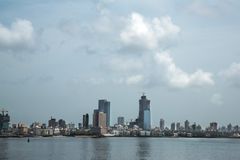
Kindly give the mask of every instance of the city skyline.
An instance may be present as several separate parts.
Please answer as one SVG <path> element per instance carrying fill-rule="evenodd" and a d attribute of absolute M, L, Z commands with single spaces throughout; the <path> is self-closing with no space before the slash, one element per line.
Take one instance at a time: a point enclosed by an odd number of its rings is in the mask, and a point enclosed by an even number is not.
<path fill-rule="evenodd" d="M 56 118 L 51 117 L 48 121 L 48 127 L 52 127 L 54 128 L 57 126 L 64 128 L 68 125 L 74 125 L 78 124 L 78 128 L 89 129 L 92 127 L 96 128 L 97 126 L 101 128 L 104 123 L 104 128 L 113 127 L 121 122 L 123 125 L 127 125 L 131 126 L 131 123 L 136 124 L 140 128 L 147 131 L 156 128 L 160 128 L 158 129 L 163 130 L 167 129 L 174 131 L 178 131 L 182 127 L 187 131 L 194 125 L 199 128 L 204 130 L 208 128 L 210 123 L 210 128 L 219 129 L 231 125 L 237 126 L 239 125 L 234 123 L 230 122 L 226 124 L 219 124 L 218 121 L 212 121 L 205 125 L 200 124 L 197 120 L 191 122 L 187 119 L 183 121 L 174 120 L 170 122 L 171 121 L 166 121 L 162 118 L 159 119 L 158 125 L 152 125 L 151 111 L 150 106 L 150 101 L 147 97 L 145 93 L 143 92 L 139 100 L 139 106 L 138 114 L 137 118 L 132 117 L 131 120 L 127 121 L 123 120 L 125 119 L 124 115 L 110 118 L 110 102 L 106 99 L 98 99 L 98 108 L 93 110 L 92 117 L 87 113 L 79 116 L 80 118 L 82 115 L 82 120 L 81 118 L 76 122 L 71 121 L 67 122 L 64 119 L 60 118 L 59 121 L 56 121 Z M 25 125 L 27 124 L 22 121 L 14 122 L 10 121 L 9 125 L 21 124 Z M 28 125 L 35 123 L 47 124 L 42 121 L 35 120 L 26 125 Z M 8 110 L 2 109 L 2 114 L 7 113 L 8 115 Z M 110 119 L 116 119 L 111 122 Z M 93 120 L 91 124 L 91 119 Z M 215 126 L 216 127 L 212 127 L 212 125 Z"/>
<path fill-rule="evenodd" d="M 35 1 L 23 0 L 19 1 L 8 0 L 0 2 L 0 106 L 11 112 L 13 122 L 22 122 L 30 124 L 34 121 L 44 121 L 52 116 L 61 118 L 67 121 L 77 123 L 82 119 L 82 115 L 88 113 L 90 122 L 92 121 L 92 110 L 98 108 L 97 100 L 106 99 L 111 102 L 111 123 L 117 122 L 117 117 L 123 115 L 126 121 L 135 120 L 138 116 L 138 104 L 139 96 L 145 91 L 151 101 L 151 108 L 152 126 L 158 126 L 161 118 L 165 119 L 165 125 L 170 127 L 172 122 L 183 122 L 188 119 L 191 124 L 195 122 L 204 126 L 208 126 L 210 122 L 217 122 L 222 125 L 233 124 L 240 124 L 239 116 L 240 92 L 240 49 L 238 43 L 240 39 L 240 24 L 238 20 L 240 16 L 240 2 L 236 0 L 218 1 L 199 0 L 181 1 L 147 0 L 140 3 L 137 1 L 115 0 L 49 1 L 45 0 Z"/>

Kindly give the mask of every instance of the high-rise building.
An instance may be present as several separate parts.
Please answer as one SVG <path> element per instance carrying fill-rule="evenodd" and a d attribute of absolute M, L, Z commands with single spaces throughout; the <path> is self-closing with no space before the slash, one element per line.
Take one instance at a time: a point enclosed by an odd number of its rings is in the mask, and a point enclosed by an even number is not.
<path fill-rule="evenodd" d="M 142 98 L 139 100 L 139 113 L 138 120 L 138 124 L 140 128 L 144 128 L 144 110 L 148 110 L 150 113 L 150 100 L 148 100 L 144 94 L 140 97 Z"/>
<path fill-rule="evenodd" d="M 61 119 L 58 121 L 59 128 L 66 128 L 66 124 L 65 120 Z"/>
<path fill-rule="evenodd" d="M 163 131 L 165 127 L 165 123 L 164 119 L 160 119 L 160 130 Z"/>
<path fill-rule="evenodd" d="M 2 113 L 0 113 L 0 133 L 3 132 L 7 131 L 9 128 L 10 116 L 8 115 L 8 111 L 5 111 L 3 108 Z"/>
<path fill-rule="evenodd" d="M 211 122 L 210 125 L 210 130 L 213 131 L 217 131 L 217 122 Z"/>
<path fill-rule="evenodd" d="M 95 109 L 93 115 L 93 127 L 98 127 L 98 126 L 99 122 L 98 124 L 99 110 L 97 109 Z"/>
<path fill-rule="evenodd" d="M 175 122 L 174 122 L 172 123 L 171 124 L 171 131 L 175 131 Z"/>
<path fill-rule="evenodd" d="M 179 131 L 180 131 L 180 122 L 177 122 L 176 126 L 176 130 Z"/>
<path fill-rule="evenodd" d="M 51 117 L 51 118 L 48 122 L 48 127 L 52 127 L 53 128 L 57 127 L 58 123 L 57 123 L 56 119 Z"/>
<path fill-rule="evenodd" d="M 191 126 L 191 130 L 194 131 L 196 131 L 197 126 L 195 121 Z"/>
<path fill-rule="evenodd" d="M 104 99 L 100 100 L 98 102 L 98 108 L 99 112 L 102 112 L 106 114 L 106 126 L 109 127 L 110 125 L 110 102 Z"/>
<path fill-rule="evenodd" d="M 98 127 L 102 128 L 106 128 L 106 113 L 102 112 L 99 112 L 98 121 Z"/>
<path fill-rule="evenodd" d="M 146 130 L 150 130 L 151 128 L 151 120 L 150 107 L 149 109 L 145 109 L 144 112 L 144 124 L 143 129 Z"/>
<path fill-rule="evenodd" d="M 118 125 L 124 125 L 125 121 L 124 123 L 124 117 L 120 116 L 122 117 L 118 117 L 117 122 L 118 120 Z"/>
<path fill-rule="evenodd" d="M 93 115 L 93 128 L 91 128 L 92 132 L 93 133 L 99 135 L 99 134 L 101 135 L 107 133 L 106 120 L 106 113 L 102 112 L 97 109 L 95 109 Z"/>
<path fill-rule="evenodd" d="M 93 127 L 96 127 L 94 128 L 98 127 L 102 127 L 102 128 L 106 127 L 106 113 L 102 112 L 98 111 L 100 110 L 95 109 L 93 115 Z"/>
<path fill-rule="evenodd" d="M 231 123 L 227 125 L 227 128 L 228 132 L 232 132 L 232 124 Z"/>
<path fill-rule="evenodd" d="M 84 129 L 88 129 L 89 127 L 89 116 L 90 115 L 87 114 L 83 115 L 83 127 Z"/>
<path fill-rule="evenodd" d="M 188 120 L 187 119 L 184 123 L 185 131 L 189 131 L 190 129 L 190 125 L 189 127 L 190 124 Z"/>

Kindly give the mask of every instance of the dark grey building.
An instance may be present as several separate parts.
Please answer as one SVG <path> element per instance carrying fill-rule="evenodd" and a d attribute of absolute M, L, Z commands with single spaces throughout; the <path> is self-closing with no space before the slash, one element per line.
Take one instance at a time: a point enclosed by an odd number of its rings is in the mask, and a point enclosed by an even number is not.
<path fill-rule="evenodd" d="M 160 130 L 163 131 L 165 127 L 165 123 L 164 119 L 160 119 Z"/>
<path fill-rule="evenodd" d="M 184 123 L 184 125 L 185 131 L 189 131 L 190 129 L 190 124 L 188 120 L 187 119 Z"/>
<path fill-rule="evenodd" d="M 150 110 L 150 100 L 148 100 L 144 94 L 140 97 L 142 98 L 139 100 L 139 111 L 138 122 L 138 126 L 141 128 L 145 127 L 144 126 L 144 110 Z"/>
<path fill-rule="evenodd" d="M 83 115 L 83 127 L 84 129 L 88 129 L 89 127 L 89 116 L 90 115 L 87 114 Z"/>
<path fill-rule="evenodd" d="M 66 128 L 66 124 L 65 120 L 61 119 L 58 121 L 59 128 Z"/>
<path fill-rule="evenodd" d="M 93 126 L 94 128 L 98 127 L 98 123 L 99 125 L 98 121 L 99 111 L 98 109 L 94 109 L 93 116 Z"/>
<path fill-rule="evenodd" d="M 171 124 L 171 131 L 175 131 L 175 122 L 174 122 L 172 123 Z"/>
<path fill-rule="evenodd" d="M 124 125 L 125 124 L 124 119 L 124 117 L 120 116 L 119 118 L 118 116 L 117 122 L 118 120 L 118 125 Z"/>
<path fill-rule="evenodd" d="M 8 115 L 8 111 L 2 110 L 2 113 L 0 113 L 0 133 L 7 131 L 9 128 L 10 116 Z"/>
<path fill-rule="evenodd" d="M 106 114 L 106 126 L 109 127 L 110 125 L 110 102 L 105 99 L 101 99 L 103 100 L 99 100 L 98 103 L 98 108 L 99 112 L 102 112 Z"/>
<path fill-rule="evenodd" d="M 51 118 L 48 122 L 48 127 L 50 127 L 54 128 L 58 126 L 58 121 L 57 123 L 56 119 L 51 117 Z"/>

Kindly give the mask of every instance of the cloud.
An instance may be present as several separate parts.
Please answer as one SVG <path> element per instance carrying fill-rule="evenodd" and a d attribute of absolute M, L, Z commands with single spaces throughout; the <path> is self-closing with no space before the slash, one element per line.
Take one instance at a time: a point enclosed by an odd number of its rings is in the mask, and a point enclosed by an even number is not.
<path fill-rule="evenodd" d="M 143 67 L 143 61 L 142 63 L 141 59 L 132 58 L 128 57 L 129 58 L 117 57 L 113 57 L 115 58 L 110 58 L 110 59 L 107 64 L 110 69 L 117 72 L 130 72 L 134 71 L 133 72 L 141 70 Z"/>
<path fill-rule="evenodd" d="M 236 1 L 232 0 L 227 0 L 209 1 L 195 0 L 190 3 L 188 2 L 187 1 L 186 10 L 192 14 L 193 14 L 205 17 L 218 17 L 225 16 L 232 12 L 232 11 L 237 10 L 238 6 L 238 2 L 237 4 Z"/>
<path fill-rule="evenodd" d="M 214 81 L 212 78 L 212 74 L 208 72 L 205 72 L 200 69 L 195 72 L 191 74 L 188 74 L 178 67 L 176 65 L 172 58 L 167 52 L 162 52 L 164 53 L 158 53 L 155 55 L 155 59 L 160 68 L 161 66 L 163 70 L 164 71 L 167 82 L 171 87 L 177 88 L 196 87 L 210 86 L 214 85 Z"/>
<path fill-rule="evenodd" d="M 196 0 L 194 1 L 187 6 L 187 10 L 191 12 L 192 13 L 202 16 L 213 17 L 217 15 L 216 6 L 214 7 L 215 6 L 210 6 L 208 3 L 208 5 L 201 1 Z"/>
<path fill-rule="evenodd" d="M 223 104 L 223 102 L 221 94 L 217 93 L 216 93 L 211 97 L 210 101 L 212 104 L 217 105 L 219 106 Z"/>
<path fill-rule="evenodd" d="M 21 19 L 17 19 L 15 23 L 14 21 L 9 29 L 1 24 L 0 25 L 0 49 L 2 50 L 13 51 L 17 50 L 17 51 L 21 50 L 30 49 L 33 47 L 34 43 L 34 29 L 31 22 L 27 20 Z"/>
<path fill-rule="evenodd" d="M 120 34 L 120 38 L 123 43 L 125 46 L 129 46 L 130 48 L 145 49 L 150 50 L 159 49 L 162 43 L 173 38 L 180 32 L 180 28 L 177 25 L 173 24 L 171 18 L 168 16 L 163 17 L 159 18 L 154 18 L 150 21 L 147 21 L 143 16 L 138 13 L 132 13 L 130 17 L 130 18 L 127 19 L 127 22 L 125 27 Z"/>
<path fill-rule="evenodd" d="M 128 77 L 126 80 L 126 84 L 129 85 L 135 85 L 141 83 L 143 80 L 143 76 L 141 75 L 135 75 Z"/>
<path fill-rule="evenodd" d="M 231 85 L 235 87 L 240 87 L 240 63 L 232 63 L 229 68 L 228 68 L 224 70 L 219 73 L 220 77 L 221 77 Z"/>

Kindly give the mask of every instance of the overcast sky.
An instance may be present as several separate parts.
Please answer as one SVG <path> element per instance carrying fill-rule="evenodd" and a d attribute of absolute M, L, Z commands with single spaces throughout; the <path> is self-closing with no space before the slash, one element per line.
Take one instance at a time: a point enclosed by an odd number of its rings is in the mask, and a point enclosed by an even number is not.
<path fill-rule="evenodd" d="M 151 102 L 152 124 L 158 127 L 160 118 L 164 118 L 168 126 L 172 122 L 184 122 L 187 118 L 191 123 L 195 122 L 206 127 L 211 121 L 216 121 L 223 125 L 230 123 L 240 125 L 240 0 L 183 0 L 179 1 L 147 0 L 54 0 L 23 0 L 19 1 L 13 0 L 0 0 L 0 105 L 9 111 L 12 123 L 23 122 L 29 124 L 34 121 L 46 122 L 52 116 L 58 119 L 62 118 L 69 122 L 77 123 L 82 121 L 82 114 L 89 113 L 90 118 L 98 103 L 98 99 L 108 99 L 111 103 L 111 124 L 115 123 L 118 116 L 124 116 L 127 122 L 138 117 L 138 100 L 144 91 Z"/>

